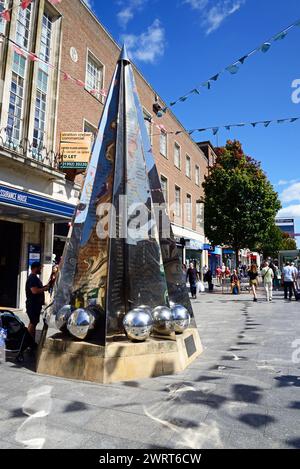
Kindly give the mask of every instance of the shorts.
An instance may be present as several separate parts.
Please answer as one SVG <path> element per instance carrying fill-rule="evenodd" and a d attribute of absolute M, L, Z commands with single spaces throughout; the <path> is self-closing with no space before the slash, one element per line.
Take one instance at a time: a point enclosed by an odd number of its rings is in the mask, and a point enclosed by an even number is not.
<path fill-rule="evenodd" d="M 257 287 L 258 285 L 258 284 L 257 280 L 250 280 L 250 287 L 254 286 Z"/>
<path fill-rule="evenodd" d="M 42 309 L 42 305 L 33 305 L 27 302 L 26 303 L 26 312 L 32 325 L 36 326 L 38 325 L 40 321 L 40 317 Z"/>

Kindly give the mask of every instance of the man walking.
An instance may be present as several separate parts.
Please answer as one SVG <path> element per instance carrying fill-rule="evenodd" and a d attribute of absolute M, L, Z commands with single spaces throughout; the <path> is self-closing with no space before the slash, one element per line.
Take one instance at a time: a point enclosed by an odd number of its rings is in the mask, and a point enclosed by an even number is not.
<path fill-rule="evenodd" d="M 26 311 L 30 321 L 28 328 L 30 334 L 35 340 L 36 328 L 40 320 L 41 311 L 43 306 L 45 302 L 45 297 L 44 293 L 49 290 L 49 285 L 45 286 L 44 287 L 38 276 L 41 275 L 42 268 L 40 263 L 36 262 L 31 265 L 31 273 L 27 280 L 26 285 Z"/>
<path fill-rule="evenodd" d="M 190 287 L 192 298 L 195 299 L 197 298 L 197 282 L 199 279 L 199 275 L 193 263 L 190 263 L 189 269 L 187 271 L 186 277 L 190 284 Z"/>
<path fill-rule="evenodd" d="M 282 277 L 284 284 L 284 296 L 287 301 L 288 297 L 288 293 L 289 295 L 289 300 L 292 301 L 294 284 L 294 280 L 293 269 L 289 262 L 287 262 L 285 268 L 284 266 Z"/>
<path fill-rule="evenodd" d="M 269 265 L 267 261 L 263 268 L 261 273 L 263 278 L 265 290 L 266 290 L 266 296 L 267 302 L 271 302 L 273 299 L 273 285 L 274 273 L 272 269 Z"/>

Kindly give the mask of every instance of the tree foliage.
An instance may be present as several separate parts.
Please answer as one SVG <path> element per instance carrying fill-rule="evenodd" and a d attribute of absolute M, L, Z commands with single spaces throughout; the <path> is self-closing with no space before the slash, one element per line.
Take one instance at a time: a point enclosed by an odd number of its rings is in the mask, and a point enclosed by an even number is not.
<path fill-rule="evenodd" d="M 271 227 L 274 227 L 275 217 L 281 206 L 278 195 L 264 173 L 259 162 L 244 154 L 241 143 L 237 141 L 228 141 L 225 147 L 216 149 L 217 157 L 215 165 L 211 168 L 203 184 L 205 195 L 205 232 L 211 243 L 215 245 L 229 245 L 237 252 L 244 247 L 254 250 L 259 243 L 263 243 Z"/>
<path fill-rule="evenodd" d="M 273 223 L 268 229 L 264 238 L 262 242 L 258 243 L 255 249 L 262 254 L 265 259 L 269 257 L 273 258 L 277 258 L 279 251 L 283 250 L 283 234 L 281 230 Z"/>
<path fill-rule="evenodd" d="M 282 245 L 281 250 L 285 251 L 286 250 L 297 250 L 297 245 L 296 241 L 287 234 L 286 233 L 282 233 Z"/>

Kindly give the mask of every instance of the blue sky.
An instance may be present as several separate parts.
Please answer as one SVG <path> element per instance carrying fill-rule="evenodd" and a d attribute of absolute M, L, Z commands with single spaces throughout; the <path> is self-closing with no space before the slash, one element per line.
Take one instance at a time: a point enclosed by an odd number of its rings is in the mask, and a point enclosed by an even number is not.
<path fill-rule="evenodd" d="M 137 66 L 165 101 L 169 103 L 212 76 L 300 18 L 300 0 L 107 0 L 96 1 L 89 0 L 99 19 L 119 43 L 125 38 Z M 237 75 L 223 74 L 210 91 L 204 90 L 200 96 L 192 96 L 189 100 L 174 107 L 173 111 L 187 129 L 215 126 L 232 123 L 300 116 L 300 101 L 297 105 L 292 99 L 292 83 L 298 79 L 300 89 L 300 62 L 299 58 L 300 28 L 294 28 L 283 41 L 276 42 L 266 54 L 258 53 L 247 60 Z M 195 140 L 211 140 L 213 144 L 223 145 L 228 138 L 240 140 L 243 144 L 245 152 L 259 160 L 281 197 L 284 207 L 281 216 L 297 216 L 297 230 L 300 234 L 300 120 L 293 124 L 271 125 L 267 128 L 262 126 L 255 129 L 249 127 L 220 131 L 217 137 L 210 132 L 194 135 Z"/>

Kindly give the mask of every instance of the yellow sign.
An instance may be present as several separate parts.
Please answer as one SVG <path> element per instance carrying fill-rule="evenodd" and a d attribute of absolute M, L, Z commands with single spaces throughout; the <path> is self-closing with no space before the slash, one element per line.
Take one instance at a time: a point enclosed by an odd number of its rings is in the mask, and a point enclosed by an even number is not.
<path fill-rule="evenodd" d="M 92 144 L 93 134 L 91 133 L 77 132 L 61 132 L 60 152 L 62 155 L 62 161 L 60 165 L 60 169 L 85 169 L 88 165 L 90 158 Z"/>

